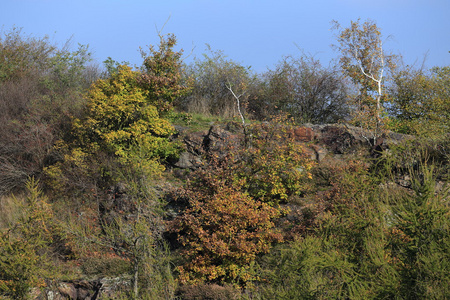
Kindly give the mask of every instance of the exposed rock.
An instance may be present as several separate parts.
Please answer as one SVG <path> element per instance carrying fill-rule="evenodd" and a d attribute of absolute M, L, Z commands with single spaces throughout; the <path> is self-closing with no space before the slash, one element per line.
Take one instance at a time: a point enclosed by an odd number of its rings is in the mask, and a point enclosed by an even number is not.
<path fill-rule="evenodd" d="M 395 145 L 406 139 L 412 139 L 412 136 L 389 132 L 373 140 L 373 134 L 369 131 L 357 127 L 344 124 L 329 124 L 321 125 L 305 124 L 294 128 L 288 133 L 299 143 L 304 144 L 306 155 L 312 159 L 320 162 L 330 153 L 337 157 L 341 155 L 355 153 L 362 149 L 367 149 L 370 154 L 374 157 L 380 156 L 382 152 L 388 150 L 391 145 Z M 185 135 L 184 140 L 186 147 L 186 152 L 182 153 L 178 162 L 174 166 L 181 169 L 194 169 L 200 166 L 202 162 L 201 157 L 203 153 L 215 153 L 219 156 L 224 156 L 231 146 L 242 141 L 244 137 L 242 126 L 231 123 L 223 126 L 217 125 L 212 125 L 208 132 L 189 133 Z M 252 130 L 265 130 L 267 123 L 264 123 Z"/>
<path fill-rule="evenodd" d="M 129 198 L 127 194 L 128 188 L 124 183 L 118 182 L 115 186 L 111 186 L 107 192 L 106 200 L 102 202 L 100 206 L 100 210 L 105 212 L 113 210 L 116 211 L 121 211 L 125 210 L 130 211 L 134 208 L 130 207 L 131 204 Z"/>
<path fill-rule="evenodd" d="M 315 155 L 315 157 L 313 159 L 317 160 L 319 162 L 323 160 L 326 156 L 328 153 L 328 151 L 324 148 L 318 145 L 311 145 L 310 148 L 314 149 Z"/>
<path fill-rule="evenodd" d="M 354 135 L 343 127 L 333 126 L 326 126 L 321 130 L 320 134 L 320 138 L 319 142 L 322 143 L 335 154 L 342 154 L 350 152 L 357 146 L 361 145 L 364 142 L 360 140 Z"/>
<path fill-rule="evenodd" d="M 80 280 L 57 282 L 48 282 L 47 287 L 41 291 L 36 288 L 32 293 L 32 299 L 39 300 L 92 300 L 115 299 L 121 291 L 128 290 L 130 287 L 130 278 L 119 277 L 117 278 L 103 278 L 90 281 L 84 280 Z"/>
<path fill-rule="evenodd" d="M 310 147 L 305 147 L 304 150 L 304 154 L 310 159 L 315 160 L 317 156 L 317 154 L 315 150 L 316 149 L 314 149 Z"/>
<path fill-rule="evenodd" d="M 317 144 L 325 147 L 335 154 L 344 154 L 353 153 L 362 147 L 364 147 L 374 152 L 380 152 L 389 149 L 390 145 L 396 145 L 405 140 L 414 138 L 413 136 L 391 132 L 386 132 L 375 139 L 372 132 L 361 128 L 345 124 L 331 124 L 319 125 L 305 124 L 304 126 L 295 129 L 303 139 L 305 141 L 313 141 Z M 309 128 L 312 132 L 308 132 Z"/>
<path fill-rule="evenodd" d="M 107 299 L 114 299 L 114 296 L 117 296 L 118 293 L 128 290 L 131 288 L 131 279 L 126 277 L 117 277 L 115 278 L 104 278 L 100 279 L 101 287 L 99 291 L 99 295 L 98 299 L 100 300 Z"/>
<path fill-rule="evenodd" d="M 293 131 L 294 138 L 296 141 L 305 142 L 309 142 L 313 141 L 316 137 L 316 133 L 314 132 L 312 128 L 306 127 L 296 127 Z"/>
<path fill-rule="evenodd" d="M 100 215 L 104 221 L 108 224 L 112 223 L 118 217 L 128 218 L 128 216 L 122 214 L 125 212 L 133 214 L 136 210 L 136 206 L 128 194 L 128 189 L 127 185 L 119 182 L 115 186 L 111 186 L 108 190 L 105 197 L 100 201 L 99 205 L 99 209 Z"/>
<path fill-rule="evenodd" d="M 201 155 L 204 151 L 204 142 L 205 138 L 208 134 L 208 132 L 204 131 L 206 132 L 201 131 L 203 132 L 198 132 L 186 134 L 184 137 L 183 141 L 185 145 L 186 149 L 187 152 L 192 154 L 193 155 Z"/>
<path fill-rule="evenodd" d="M 69 299 L 77 299 L 77 291 L 73 283 L 61 282 L 57 287 L 57 292 L 62 296 Z"/>
<path fill-rule="evenodd" d="M 402 178 L 397 179 L 397 184 L 401 186 L 401 187 L 410 188 L 412 184 L 411 185 L 411 180 L 409 176 L 405 176 Z"/>
<path fill-rule="evenodd" d="M 208 133 L 205 137 L 203 141 L 203 146 L 206 152 L 216 152 L 227 151 L 229 146 L 241 140 L 238 134 L 234 134 L 216 125 L 212 125 Z"/>
<path fill-rule="evenodd" d="M 186 152 L 181 153 L 178 162 L 175 163 L 175 167 L 181 168 L 184 169 L 192 169 L 197 167 L 201 165 L 202 161 L 199 155 L 196 155 L 186 151 Z"/>
<path fill-rule="evenodd" d="M 436 192 L 440 192 L 446 189 L 447 186 L 445 182 L 443 181 L 437 181 L 435 186 L 435 190 Z"/>

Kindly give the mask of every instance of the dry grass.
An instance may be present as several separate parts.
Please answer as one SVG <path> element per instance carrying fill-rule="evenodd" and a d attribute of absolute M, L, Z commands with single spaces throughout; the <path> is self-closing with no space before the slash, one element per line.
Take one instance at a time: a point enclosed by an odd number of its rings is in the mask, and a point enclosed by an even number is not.
<path fill-rule="evenodd" d="M 2 195 L 0 198 L 0 229 L 4 229 L 9 227 L 17 221 L 19 217 L 23 215 L 23 209 L 26 197 L 23 195 L 16 196 L 12 195 Z"/>

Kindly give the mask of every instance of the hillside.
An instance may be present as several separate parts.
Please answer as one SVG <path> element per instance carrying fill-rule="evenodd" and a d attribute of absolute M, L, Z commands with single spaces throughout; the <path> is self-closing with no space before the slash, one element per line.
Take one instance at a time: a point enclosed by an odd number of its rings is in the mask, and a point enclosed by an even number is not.
<path fill-rule="evenodd" d="M 441 299 L 450 298 L 449 170 L 450 68 L 434 68 L 427 73 L 410 69 L 396 70 L 389 79 L 364 78 L 348 61 L 338 72 L 306 59 L 282 61 L 282 72 L 273 70 L 259 76 L 218 54 L 188 66 L 182 64 L 182 51 L 175 51 L 175 35 L 161 35 L 159 48 L 150 46 L 139 69 L 108 59 L 103 70 L 90 67 L 88 47 L 80 45 L 76 52 L 58 48 L 45 39 L 24 37 L 14 30 L 0 40 L 0 119 L 3 125 L 0 134 L 0 296 L 6 299 L 370 299 L 374 298 Z"/>

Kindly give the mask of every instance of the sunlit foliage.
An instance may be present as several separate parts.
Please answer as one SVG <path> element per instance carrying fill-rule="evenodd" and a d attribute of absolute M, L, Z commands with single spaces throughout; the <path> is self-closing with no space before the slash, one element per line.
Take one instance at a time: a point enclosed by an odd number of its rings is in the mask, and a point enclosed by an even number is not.
<path fill-rule="evenodd" d="M 209 53 L 203 55 L 202 59 L 195 59 L 186 69 L 186 77 L 193 79 L 193 88 L 191 92 L 184 97 L 177 100 L 178 107 L 191 113 L 200 113 L 206 115 L 216 115 L 227 118 L 230 118 L 238 116 L 236 101 L 226 86 L 231 86 L 236 95 L 240 95 L 241 107 L 245 110 L 248 104 L 248 100 L 252 97 L 252 86 L 255 80 L 252 70 L 230 59 L 221 51 L 215 51 L 207 44 L 207 49 Z"/>
<path fill-rule="evenodd" d="M 323 67 L 320 62 L 312 57 L 303 55 L 299 58 L 290 56 L 284 58 L 272 69 L 263 74 L 263 83 L 257 98 L 250 101 L 250 111 L 255 112 L 255 115 L 262 119 L 269 118 L 273 115 L 281 111 L 294 118 L 297 123 L 312 123 L 316 124 L 333 123 L 344 119 L 349 116 L 348 108 L 347 89 L 344 78 L 335 67 Z"/>
<path fill-rule="evenodd" d="M 52 264 L 51 251 L 51 244 L 56 240 L 64 236 L 62 229 L 57 222 L 47 198 L 43 195 L 34 179 L 30 179 L 27 184 L 28 195 L 22 209 L 22 215 L 16 222 L 0 232 L 0 294 L 11 297 L 15 299 L 27 299 L 31 288 L 45 285 L 45 278 L 52 278 L 55 274 L 55 268 Z"/>
<path fill-rule="evenodd" d="M 386 54 L 384 47 L 384 41 L 380 29 L 374 21 L 369 20 L 361 23 L 359 18 L 357 21 L 351 21 L 350 27 L 344 28 L 335 20 L 333 28 L 338 31 L 337 36 L 338 45 L 335 46 L 341 54 L 340 61 L 341 66 L 344 72 L 358 88 L 359 92 L 353 100 L 353 106 L 354 108 L 352 122 L 361 127 L 372 130 L 372 136 L 367 138 L 374 141 L 382 134 L 384 127 L 383 113 L 385 108 L 383 103 L 386 101 L 385 82 L 388 74 L 395 66 L 395 56 Z"/>
<path fill-rule="evenodd" d="M 275 227 L 274 221 L 285 212 L 278 204 L 288 202 L 291 196 L 299 195 L 308 190 L 312 163 L 304 154 L 302 146 L 290 138 L 289 126 L 283 122 L 274 122 L 272 126 L 255 126 L 247 132 L 252 135 L 250 141 L 231 142 L 224 157 L 213 155 L 206 166 L 192 174 L 191 180 L 179 198 L 188 202 L 188 208 L 171 223 L 171 231 L 178 233 L 178 239 L 183 247 L 182 254 L 187 261 L 179 270 L 182 282 L 225 282 L 244 285 L 255 278 L 252 272 L 251 266 L 257 255 L 268 252 L 272 243 L 282 241 L 282 235 Z"/>
<path fill-rule="evenodd" d="M 411 67 L 406 67 L 405 69 L 395 73 L 393 84 L 390 90 L 390 97 L 392 104 L 390 110 L 396 120 L 392 125 L 394 130 L 406 133 L 418 135 L 426 137 L 436 137 L 449 132 L 450 128 L 450 67 L 437 67 L 428 71 L 424 70 L 417 70 Z"/>

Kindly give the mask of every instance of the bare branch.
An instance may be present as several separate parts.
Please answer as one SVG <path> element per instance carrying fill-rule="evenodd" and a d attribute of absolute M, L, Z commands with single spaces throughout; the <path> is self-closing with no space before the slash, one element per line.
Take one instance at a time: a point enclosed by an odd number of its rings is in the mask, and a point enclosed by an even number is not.
<path fill-rule="evenodd" d="M 167 24 L 169 21 L 171 17 L 171 15 L 169 15 L 169 16 L 159 31 L 158 28 L 156 24 L 155 23 L 155 28 L 157 32 L 159 38 L 161 39 L 165 36 L 161 34 L 163 33 L 162 32 L 164 28 Z"/>
<path fill-rule="evenodd" d="M 236 95 L 232 89 L 231 84 L 228 80 L 228 84 L 226 86 L 227 88 L 232 94 L 236 100 L 237 102 L 238 113 L 239 112 L 244 128 L 246 126 L 245 121 L 245 120 L 241 111 L 240 106 L 240 97 L 245 94 L 245 91 L 241 94 L 238 96 Z"/>

